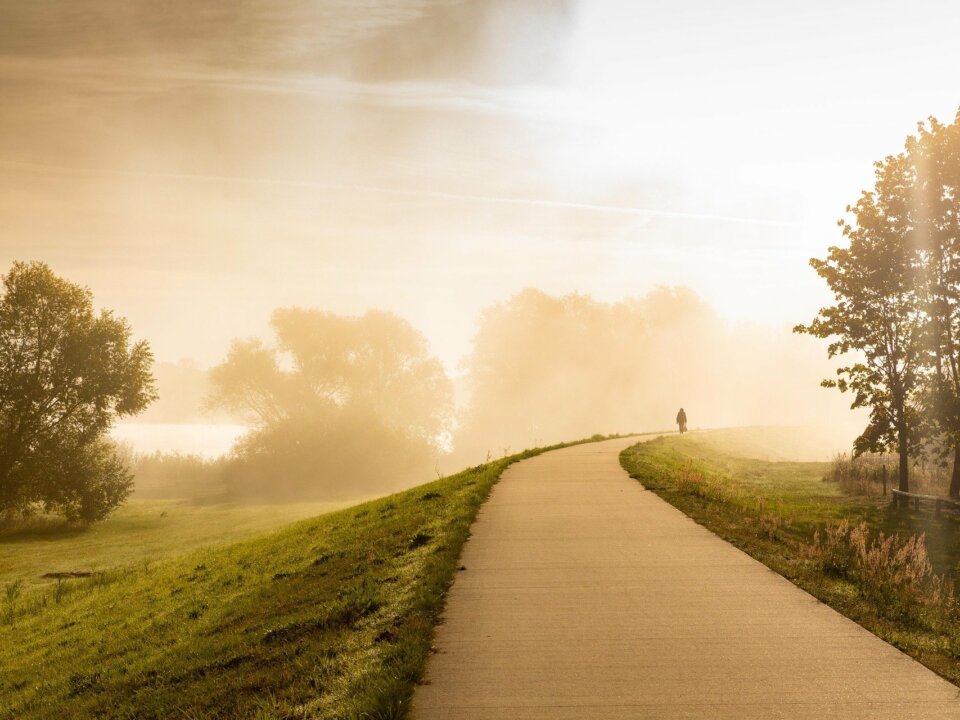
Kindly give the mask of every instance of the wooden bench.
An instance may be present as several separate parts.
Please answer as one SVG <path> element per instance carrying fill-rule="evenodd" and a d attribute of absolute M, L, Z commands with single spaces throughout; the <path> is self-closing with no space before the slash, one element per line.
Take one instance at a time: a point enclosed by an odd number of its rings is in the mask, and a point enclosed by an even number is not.
<path fill-rule="evenodd" d="M 925 495 L 906 492 L 894 489 L 892 492 L 892 502 L 894 507 L 898 507 L 902 503 L 905 508 L 909 506 L 911 499 L 916 510 L 920 510 L 921 503 L 929 503 L 934 505 L 936 514 L 939 515 L 943 507 L 951 510 L 960 512 L 960 502 L 951 499 L 935 496 Z"/>

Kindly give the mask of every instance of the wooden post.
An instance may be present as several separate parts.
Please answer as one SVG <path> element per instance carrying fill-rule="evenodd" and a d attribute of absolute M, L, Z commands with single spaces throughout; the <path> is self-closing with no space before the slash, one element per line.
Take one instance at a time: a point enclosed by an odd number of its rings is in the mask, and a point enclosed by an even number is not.
<path fill-rule="evenodd" d="M 920 509 L 920 498 L 918 497 L 916 498 L 915 499 L 915 510 L 919 511 Z"/>
<path fill-rule="evenodd" d="M 936 502 L 935 513 L 938 517 L 939 516 L 941 512 L 941 500 L 937 498 Z"/>
<path fill-rule="evenodd" d="M 884 463 L 881 467 L 882 471 L 883 495 L 886 496 L 887 492 L 887 467 Z"/>

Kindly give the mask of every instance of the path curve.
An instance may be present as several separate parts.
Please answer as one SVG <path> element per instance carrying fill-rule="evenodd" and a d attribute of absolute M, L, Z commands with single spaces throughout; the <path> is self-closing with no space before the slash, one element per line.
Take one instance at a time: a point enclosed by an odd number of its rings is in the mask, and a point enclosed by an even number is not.
<path fill-rule="evenodd" d="M 895 720 L 960 718 L 957 688 L 700 526 L 630 478 L 618 463 L 619 452 L 637 440 L 629 438 L 575 446 L 544 454 L 509 467 L 480 512 L 462 556 L 464 568 L 453 585 L 424 683 L 414 693 L 413 720 L 626 720 L 789 718 L 794 719 Z"/>

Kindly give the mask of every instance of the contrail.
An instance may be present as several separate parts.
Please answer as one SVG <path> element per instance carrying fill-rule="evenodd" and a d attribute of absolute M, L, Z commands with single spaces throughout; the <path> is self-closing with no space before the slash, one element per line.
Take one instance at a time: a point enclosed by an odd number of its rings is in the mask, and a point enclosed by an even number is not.
<path fill-rule="evenodd" d="M 317 181 L 262 177 L 132 171 L 82 168 L 0 159 L 0 166 L 16 169 L 50 172 L 72 175 L 226 183 L 304 188 L 331 191 L 343 191 L 404 197 L 415 197 L 490 204 L 527 206 L 634 216 L 651 216 L 783 227 L 793 225 L 788 221 L 639 207 L 565 201 L 540 198 L 520 198 L 429 190 L 406 189 L 364 184 L 328 183 Z"/>

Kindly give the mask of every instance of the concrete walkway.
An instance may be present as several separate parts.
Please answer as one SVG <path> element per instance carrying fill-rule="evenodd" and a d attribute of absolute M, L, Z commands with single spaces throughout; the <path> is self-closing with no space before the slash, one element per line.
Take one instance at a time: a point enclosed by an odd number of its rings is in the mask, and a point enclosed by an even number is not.
<path fill-rule="evenodd" d="M 858 719 L 960 718 L 958 689 L 720 539 L 630 479 L 618 463 L 618 453 L 636 440 L 624 439 L 562 449 L 513 465 L 505 474 L 480 514 L 461 559 L 467 570 L 458 573 L 428 667 L 427 680 L 415 693 L 412 716 L 416 720 L 737 719 L 757 718 Z"/>

